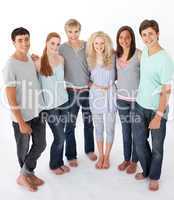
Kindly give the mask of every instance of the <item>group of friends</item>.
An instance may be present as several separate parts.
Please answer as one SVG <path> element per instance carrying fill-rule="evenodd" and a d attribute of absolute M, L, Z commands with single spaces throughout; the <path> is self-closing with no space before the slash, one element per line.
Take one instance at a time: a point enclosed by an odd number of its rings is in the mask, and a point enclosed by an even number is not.
<path fill-rule="evenodd" d="M 81 108 L 84 126 L 84 150 L 88 158 L 92 161 L 96 161 L 95 165 L 96 169 L 108 169 L 110 165 L 110 154 L 114 140 L 116 112 L 118 111 L 122 127 L 124 161 L 118 165 L 118 170 L 125 171 L 129 174 L 136 173 L 134 177 L 138 180 L 149 178 L 149 189 L 154 191 L 158 190 L 163 158 L 163 150 L 166 133 L 166 126 L 168 111 L 168 101 L 171 91 L 171 82 L 174 71 L 174 63 L 166 51 L 159 43 L 159 24 L 154 20 L 144 20 L 139 27 L 139 32 L 145 46 L 142 51 L 137 48 L 134 31 L 128 26 L 121 26 L 116 35 L 116 50 L 114 50 L 112 41 L 109 35 L 102 31 L 95 32 L 89 38 L 87 42 L 80 40 L 81 24 L 75 19 L 69 19 L 65 24 L 65 30 L 68 41 L 61 45 L 61 36 L 54 31 L 48 34 L 42 56 L 34 54 L 29 55 L 30 43 L 30 33 L 26 28 L 20 27 L 12 30 L 11 37 L 15 50 L 8 60 L 3 70 L 3 76 L 6 96 L 12 113 L 12 122 L 17 148 L 17 154 L 20 167 L 20 173 L 17 179 L 17 183 L 32 192 L 37 191 L 38 187 L 44 184 L 43 180 L 35 175 L 36 162 L 46 148 L 46 122 L 51 129 L 53 136 L 53 141 L 51 145 L 49 167 L 54 174 L 59 175 L 70 172 L 70 167 L 78 167 L 75 133 L 78 113 Z M 94 131 L 98 151 L 98 155 L 95 154 L 94 141 Z M 143 172 L 137 172 L 137 161 L 139 161 Z M 65 153 L 69 166 L 64 164 L 64 143 L 65 145 Z M 151 136 L 151 146 L 148 140 Z M 32 144 L 30 147 L 30 139 L 32 139 Z M 107 134 L 105 139 L 104 132 Z"/>

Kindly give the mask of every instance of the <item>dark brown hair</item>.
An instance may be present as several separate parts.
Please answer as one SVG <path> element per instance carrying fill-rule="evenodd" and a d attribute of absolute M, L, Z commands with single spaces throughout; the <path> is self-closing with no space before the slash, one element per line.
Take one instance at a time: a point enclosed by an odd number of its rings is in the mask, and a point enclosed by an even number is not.
<path fill-rule="evenodd" d="M 41 57 L 41 64 L 40 73 L 45 76 L 51 76 L 53 73 L 52 69 L 49 62 L 47 52 L 47 47 L 45 44 L 45 47 L 43 51 L 43 53 Z M 59 34 L 55 32 L 52 32 L 48 34 L 46 41 L 46 44 L 51 38 L 55 37 L 60 39 L 60 35 Z"/>
<path fill-rule="evenodd" d="M 159 33 L 159 27 L 158 23 L 154 20 L 146 20 L 148 19 L 144 20 L 145 21 L 141 22 L 139 29 L 140 36 L 142 32 L 142 31 L 150 27 L 151 28 L 157 33 Z"/>
<path fill-rule="evenodd" d="M 13 42 L 14 40 L 15 42 L 16 36 L 21 35 L 26 35 L 30 36 L 30 35 L 29 31 L 25 28 L 21 27 L 14 29 L 11 34 L 11 38 Z"/>
<path fill-rule="evenodd" d="M 123 49 L 120 44 L 119 41 L 120 34 L 124 31 L 128 31 L 129 32 L 131 37 L 131 41 L 130 48 L 127 60 L 128 60 L 134 55 L 136 48 L 135 36 L 134 32 L 132 28 L 128 26 L 123 26 L 118 30 L 116 38 L 116 44 L 117 46 L 116 51 L 116 55 L 118 58 L 122 56 L 123 54 Z"/>

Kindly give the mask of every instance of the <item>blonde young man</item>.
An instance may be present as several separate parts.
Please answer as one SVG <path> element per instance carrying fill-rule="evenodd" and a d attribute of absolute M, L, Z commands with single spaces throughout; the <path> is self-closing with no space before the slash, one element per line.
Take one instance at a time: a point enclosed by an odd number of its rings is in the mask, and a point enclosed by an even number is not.
<path fill-rule="evenodd" d="M 81 29 L 81 25 L 78 21 L 74 19 L 69 19 L 65 24 L 65 30 L 68 40 L 68 41 L 62 44 L 59 49 L 59 53 L 64 57 L 65 65 L 65 78 L 69 99 L 69 119 L 67 123 L 65 134 L 66 134 L 66 156 L 68 160 L 71 167 L 78 167 L 76 146 L 75 131 L 76 122 L 78 113 L 81 106 L 84 125 L 84 144 L 85 152 L 88 156 L 90 160 L 96 160 L 97 158 L 94 152 L 94 147 L 93 126 L 91 113 L 89 107 L 89 93 L 88 89 L 90 73 L 89 74 L 86 58 L 85 49 L 86 43 L 79 39 Z"/>

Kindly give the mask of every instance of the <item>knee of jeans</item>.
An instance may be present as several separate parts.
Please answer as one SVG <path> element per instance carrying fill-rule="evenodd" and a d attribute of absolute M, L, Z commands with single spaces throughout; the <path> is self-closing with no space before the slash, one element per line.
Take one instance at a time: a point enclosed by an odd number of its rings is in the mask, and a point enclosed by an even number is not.
<path fill-rule="evenodd" d="M 63 144 L 65 140 L 65 135 L 63 133 L 62 135 L 56 136 L 54 138 L 54 143 L 59 144 Z"/>
<path fill-rule="evenodd" d="M 65 135 L 67 136 L 73 134 L 74 134 L 74 129 L 75 131 L 76 125 L 74 124 L 68 124 L 65 129 Z"/>
<path fill-rule="evenodd" d="M 40 147 L 40 151 L 43 152 L 46 148 L 47 145 L 45 140 Z"/>
<path fill-rule="evenodd" d="M 140 156 L 144 154 L 144 152 L 145 146 L 143 144 L 139 143 L 135 145 L 135 149 L 137 154 Z"/>
<path fill-rule="evenodd" d="M 152 150 L 152 154 L 154 159 L 157 160 L 162 160 L 163 156 L 163 153 L 157 150 Z"/>

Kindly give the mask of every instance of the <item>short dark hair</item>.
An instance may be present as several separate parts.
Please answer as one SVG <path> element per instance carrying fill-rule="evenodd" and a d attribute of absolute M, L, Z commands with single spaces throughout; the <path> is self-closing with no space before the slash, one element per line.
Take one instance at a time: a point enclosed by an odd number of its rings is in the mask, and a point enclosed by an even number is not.
<path fill-rule="evenodd" d="M 142 32 L 142 31 L 150 27 L 151 28 L 157 33 L 159 33 L 159 27 L 158 23 L 154 20 L 146 20 L 148 19 L 144 20 L 145 21 L 141 22 L 139 29 L 140 36 Z"/>
<path fill-rule="evenodd" d="M 14 29 L 11 34 L 11 37 L 12 41 L 15 41 L 16 36 L 21 35 L 29 35 L 30 37 L 30 34 L 28 30 L 22 27 L 20 27 L 15 29 Z"/>
<path fill-rule="evenodd" d="M 116 50 L 116 54 L 118 58 L 122 56 L 123 54 L 123 49 L 119 43 L 119 39 L 120 35 L 123 31 L 128 31 L 130 33 L 131 39 L 131 43 L 129 52 L 127 60 L 128 60 L 134 55 L 136 48 L 135 36 L 134 32 L 132 28 L 128 26 L 123 26 L 118 30 L 116 38 L 116 43 L 117 47 Z"/>

